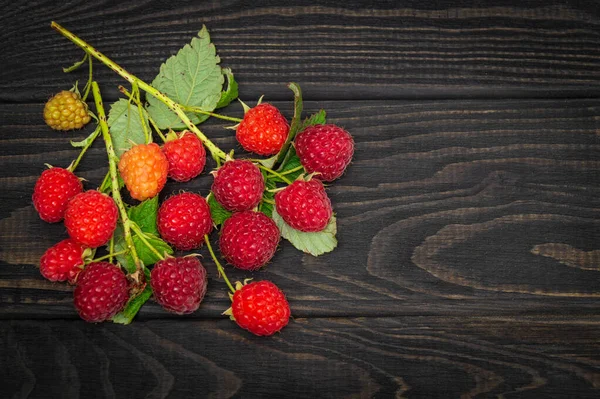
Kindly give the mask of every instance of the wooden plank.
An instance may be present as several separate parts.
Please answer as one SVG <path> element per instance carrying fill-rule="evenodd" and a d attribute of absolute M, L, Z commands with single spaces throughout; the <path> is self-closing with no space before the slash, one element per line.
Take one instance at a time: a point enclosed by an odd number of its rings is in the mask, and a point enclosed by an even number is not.
<path fill-rule="evenodd" d="M 167 7 L 160 1 L 149 1 L 144 4 L 76 1 L 59 8 L 51 1 L 9 2 L 2 6 L 0 44 L 3 66 L 0 72 L 0 101 L 38 102 L 63 88 L 69 88 L 75 79 L 85 81 L 87 72 L 83 70 L 67 76 L 59 69 L 78 60 L 83 53 L 48 27 L 52 18 L 85 39 L 133 73 L 148 81 L 154 79 L 161 63 L 185 44 L 206 24 L 209 28 L 225 66 L 232 67 L 240 83 L 242 98 L 252 99 L 266 93 L 270 100 L 288 98 L 286 82 L 297 81 L 305 87 L 308 99 L 374 99 L 496 97 L 549 97 L 598 96 L 600 92 L 600 19 L 595 2 L 567 2 L 560 0 L 525 2 L 511 1 L 496 5 L 409 1 L 403 3 L 360 1 L 339 3 L 290 1 L 284 3 L 224 3 L 172 4 Z M 116 85 L 122 83 L 110 70 L 96 67 L 96 78 L 107 83 L 106 95 L 115 98 Z"/>
<path fill-rule="evenodd" d="M 574 314 L 584 317 L 597 314 L 600 294 L 598 287 L 598 244 L 600 237 L 600 137 L 599 133 L 600 100 L 388 101 L 306 102 L 307 114 L 323 107 L 329 112 L 329 121 L 346 127 L 356 138 L 356 155 L 346 175 L 327 188 L 339 220 L 339 246 L 333 253 L 317 258 L 302 254 L 285 241 L 270 265 L 255 274 L 227 269 L 232 278 L 272 279 L 286 291 L 296 317 L 336 316 Z M 3 150 L 0 161 L 0 318 L 75 318 L 68 287 L 43 281 L 35 267 L 44 250 L 66 236 L 62 224 L 49 225 L 39 220 L 30 203 L 31 189 L 45 162 L 65 167 L 78 153 L 68 145 L 67 138 L 83 138 L 87 131 L 68 134 L 51 132 L 41 120 L 42 105 L 0 105 L 0 145 Z M 202 249 L 211 280 L 206 304 L 193 317 L 216 318 L 228 305 L 225 286 L 219 281 L 206 251 Z M 88 180 L 86 188 L 97 186 L 106 171 L 104 154 L 100 140 L 82 162 L 78 173 Z M 227 124 L 209 120 L 202 129 L 224 149 L 237 147 L 232 132 L 221 128 Z M 160 198 L 181 189 L 207 194 L 212 179 L 206 174 L 187 184 L 170 183 Z M 141 319 L 167 316 L 156 304 L 145 307 Z M 291 113 L 291 103 L 276 103 L 288 117 Z M 225 113 L 239 116 L 242 107 L 233 104 Z"/>
<path fill-rule="evenodd" d="M 0 391 L 3 397 L 223 397 L 382 397 L 435 398 L 510 397 L 523 398 L 558 397 L 597 398 L 600 385 L 598 366 L 600 323 L 598 317 L 582 320 L 563 317 L 504 318 L 440 317 L 298 319 L 272 338 L 253 337 L 228 320 L 138 322 L 126 327 L 108 324 L 92 325 L 79 321 L 5 321 L 0 323 L 0 365 L 3 381 Z"/>

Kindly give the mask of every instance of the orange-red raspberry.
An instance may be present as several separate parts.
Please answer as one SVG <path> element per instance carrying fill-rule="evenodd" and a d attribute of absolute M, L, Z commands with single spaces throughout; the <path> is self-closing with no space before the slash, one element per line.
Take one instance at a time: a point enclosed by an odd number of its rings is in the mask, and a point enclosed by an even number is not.
<path fill-rule="evenodd" d="M 52 223 L 61 221 L 64 217 L 68 202 L 76 195 L 82 192 L 83 188 L 81 181 L 71 172 L 66 169 L 57 167 L 53 167 L 44 171 L 38 179 L 35 185 L 32 199 L 34 207 L 38 212 L 41 219 L 47 222 Z"/>
<path fill-rule="evenodd" d="M 136 145 L 122 155 L 118 166 L 120 174 L 132 198 L 142 201 L 155 196 L 160 192 L 165 185 L 169 168 L 169 162 L 164 154 L 156 143 L 140 144 Z"/>
<path fill-rule="evenodd" d="M 48 249 L 41 258 L 40 263 L 40 272 L 45 278 L 51 281 L 64 281 L 69 280 L 72 284 L 76 281 L 78 274 L 82 271 L 84 263 L 84 254 L 86 250 L 85 246 L 70 238 L 58 243 Z"/>
<path fill-rule="evenodd" d="M 262 155 L 272 155 L 278 153 L 282 147 L 288 136 L 289 130 L 289 125 L 286 119 L 277 108 L 266 102 L 248 110 L 236 130 L 236 138 L 245 150 Z"/>
<path fill-rule="evenodd" d="M 75 196 L 69 203 L 66 210 L 64 223 L 68 233 L 71 238 L 88 247 L 93 248 L 106 244 L 111 237 L 117 225 L 118 211 L 116 204 L 112 198 L 95 190 L 89 190 Z"/>
<path fill-rule="evenodd" d="M 290 315 L 290 308 L 283 292 L 273 283 L 269 281 L 258 281 L 243 286 L 234 293 L 232 301 L 231 314 L 236 323 L 243 328 L 258 336 L 269 336 L 279 331 L 288 324 Z"/>

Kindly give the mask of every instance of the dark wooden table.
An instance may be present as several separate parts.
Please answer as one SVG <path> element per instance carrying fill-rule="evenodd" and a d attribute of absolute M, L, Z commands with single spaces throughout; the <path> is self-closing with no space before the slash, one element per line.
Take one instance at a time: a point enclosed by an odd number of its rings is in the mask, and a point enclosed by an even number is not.
<path fill-rule="evenodd" d="M 407 397 L 411 398 L 532 397 L 596 398 L 600 396 L 600 11 L 598 2 L 548 0 L 525 2 L 446 1 L 314 2 L 164 2 L 4 2 L 0 7 L 0 148 L 0 398 L 130 397 Z M 73 133 L 53 132 L 42 123 L 43 102 L 53 93 L 69 88 L 75 78 L 85 82 L 85 70 L 67 76 L 60 70 L 82 56 L 80 50 L 48 27 L 51 20 L 58 21 L 143 79 L 152 81 L 161 62 L 190 40 L 206 23 L 224 65 L 232 68 L 240 84 L 240 98 L 253 103 L 262 93 L 291 119 L 292 97 L 285 83 L 296 80 L 303 88 L 307 114 L 325 107 L 330 122 L 345 126 L 357 140 L 355 158 L 346 175 L 328 189 L 339 221 L 339 249 L 316 259 L 283 242 L 272 264 L 252 277 L 273 280 L 287 293 L 295 320 L 274 338 L 253 337 L 220 314 L 228 305 L 227 291 L 205 249 L 203 258 L 210 275 L 208 296 L 198 313 L 185 317 L 172 317 L 154 303 L 148 303 L 131 326 L 85 324 L 73 311 L 71 288 L 43 280 L 36 267 L 44 250 L 66 236 L 63 225 L 42 223 L 31 205 L 32 187 L 45 162 L 65 167 L 77 153 L 67 139 L 83 139 L 93 127 Z M 90 188 L 97 186 L 106 172 L 106 154 L 99 140 L 78 168 Z M 227 124 L 211 119 L 202 128 L 222 148 L 237 146 Z M 117 99 L 120 78 L 97 63 L 95 73 L 108 102 Z M 212 178 L 206 174 L 185 185 L 170 183 L 164 193 L 185 189 L 207 194 Z M 224 113 L 241 114 L 240 105 L 230 105 Z M 227 268 L 234 280 L 250 275 Z"/>

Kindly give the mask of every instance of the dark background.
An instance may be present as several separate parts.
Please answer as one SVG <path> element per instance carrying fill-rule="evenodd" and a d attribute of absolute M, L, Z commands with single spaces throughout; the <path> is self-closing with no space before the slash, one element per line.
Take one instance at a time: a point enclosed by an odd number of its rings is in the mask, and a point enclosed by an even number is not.
<path fill-rule="evenodd" d="M 371 397 L 446 398 L 457 397 L 558 397 L 597 398 L 600 394 L 600 247 L 600 8 L 597 1 L 505 1 L 279 2 L 65 1 L 2 2 L 0 15 L 0 397 L 7 397 Z M 42 121 L 43 103 L 53 94 L 87 78 L 85 68 L 66 76 L 60 69 L 81 58 L 83 52 L 49 28 L 54 19 L 139 77 L 151 82 L 162 62 L 189 41 L 206 23 L 224 66 L 231 67 L 240 85 L 240 98 L 252 105 L 262 93 L 291 119 L 292 95 L 285 85 L 292 80 L 303 86 L 306 114 L 325 108 L 330 122 L 346 127 L 356 138 L 355 160 L 344 177 L 327 189 L 338 215 L 339 246 L 333 253 L 316 258 L 301 253 L 284 241 L 269 267 L 252 274 L 227 269 L 231 278 L 271 279 L 287 293 L 295 320 L 273 338 L 253 337 L 220 314 L 228 307 L 227 291 L 205 249 L 201 249 L 210 278 L 208 295 L 198 313 L 176 318 L 149 301 L 131 326 L 87 324 L 77 319 L 69 286 L 44 281 L 36 267 L 44 250 L 67 236 L 63 225 L 42 223 L 31 205 L 32 188 L 45 163 L 66 167 L 77 154 L 67 140 L 84 138 L 93 127 L 71 133 L 52 132 Z M 95 188 L 106 172 L 106 153 L 99 139 L 77 170 Z M 237 147 L 227 123 L 211 120 L 201 127 L 224 150 Z M 95 75 L 108 102 L 116 99 L 121 78 L 95 62 Z M 169 183 L 164 195 L 183 189 L 207 194 L 212 178 L 205 174 L 188 184 Z M 241 106 L 233 103 L 223 113 L 241 116 Z"/>

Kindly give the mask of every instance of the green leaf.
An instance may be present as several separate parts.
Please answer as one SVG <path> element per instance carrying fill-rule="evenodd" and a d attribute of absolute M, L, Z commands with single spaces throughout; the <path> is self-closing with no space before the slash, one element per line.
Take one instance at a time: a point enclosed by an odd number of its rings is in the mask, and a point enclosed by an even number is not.
<path fill-rule="evenodd" d="M 238 97 L 238 85 L 230 68 L 222 68 L 222 73 L 227 77 L 228 85 L 226 90 L 221 92 L 221 96 L 216 108 L 222 108 L 230 104 L 234 100 Z"/>
<path fill-rule="evenodd" d="M 274 181 L 266 178 L 265 183 L 266 189 L 263 193 L 263 199 L 267 199 L 269 201 L 274 201 L 274 197 L 275 193 L 267 190 L 276 188 L 276 185 Z M 259 204 L 258 210 L 263 213 L 267 215 L 268 217 L 272 217 L 274 206 L 273 204 L 263 201 L 262 200 Z"/>
<path fill-rule="evenodd" d="M 138 225 L 143 232 L 158 235 L 157 222 L 157 214 L 159 205 L 158 202 L 158 196 L 156 196 L 151 199 L 146 200 L 135 206 L 129 208 L 128 213 L 129 218 Z"/>
<path fill-rule="evenodd" d="M 115 323 L 122 324 L 126 325 L 131 323 L 133 319 L 138 312 L 141 307 L 152 295 L 152 290 L 150 284 L 148 283 L 143 291 L 136 296 L 130 299 L 122 311 L 115 315 L 111 320 Z M 144 269 L 146 276 L 146 281 L 149 282 L 150 279 L 150 273 L 148 269 Z"/>
<path fill-rule="evenodd" d="M 151 265 L 159 261 L 160 259 L 142 240 L 138 235 L 133 235 L 133 242 L 137 252 L 138 256 L 145 266 Z M 165 253 L 172 254 L 173 250 L 167 243 L 157 236 L 150 234 L 145 233 L 146 240 L 158 251 L 158 253 L 164 256 Z"/>
<path fill-rule="evenodd" d="M 113 317 L 112 320 L 114 323 L 127 325 L 131 323 L 133 319 L 140 309 L 143 304 L 152 296 L 152 290 L 150 284 L 148 284 L 141 294 L 131 299 L 127 304 L 124 309 Z"/>
<path fill-rule="evenodd" d="M 161 259 L 143 242 L 139 236 L 133 234 L 132 240 L 137 254 L 138 256 L 145 266 L 152 265 Z M 157 236 L 149 233 L 145 233 L 146 240 L 162 255 L 165 253 L 169 254 L 173 254 L 173 250 L 167 243 Z M 116 256 L 118 262 L 130 273 L 134 273 L 136 270 L 136 266 L 130 253 L 126 253 Z M 114 249 L 116 253 L 127 249 L 122 227 L 120 224 L 115 232 L 115 242 Z"/>
<path fill-rule="evenodd" d="M 221 224 L 230 217 L 233 213 L 226 209 L 217 201 L 212 192 L 207 196 L 207 201 L 210 209 L 211 215 L 213 222 L 217 226 Z"/>
<path fill-rule="evenodd" d="M 306 170 L 303 168 L 299 158 L 296 154 L 295 148 L 290 147 L 289 154 L 286 161 L 280 168 L 279 173 L 284 175 L 288 180 L 293 181 L 297 179 L 301 174 L 305 174 Z M 296 168 L 300 168 L 293 172 L 285 174 L 287 172 L 296 169 Z M 278 178 L 274 177 L 276 181 L 282 182 L 282 180 Z"/>
<path fill-rule="evenodd" d="M 274 165 L 277 160 L 278 156 L 276 154 L 275 156 L 265 159 L 259 159 L 258 162 L 259 163 L 266 167 L 270 169 L 272 169 Z"/>
<path fill-rule="evenodd" d="M 279 229 L 283 238 L 287 239 L 296 248 L 306 253 L 316 256 L 332 251 L 337 246 L 336 231 L 336 219 L 334 215 L 324 230 L 319 232 L 302 232 L 291 227 L 283 220 L 276 210 L 273 210 L 272 217 Z"/>
<path fill-rule="evenodd" d="M 119 223 L 113 235 L 114 241 L 114 252 L 119 252 L 127 250 L 127 246 L 124 237 L 123 228 L 121 223 Z M 119 264 L 126 269 L 127 273 L 134 273 L 136 270 L 136 266 L 132 258 L 129 253 L 124 254 L 116 255 L 116 259 Z M 110 252 L 109 245 L 106 250 Z"/>
<path fill-rule="evenodd" d="M 169 58 L 161 67 L 159 73 L 152 83 L 153 87 L 165 94 L 177 103 L 187 106 L 200 108 L 205 111 L 213 111 L 220 101 L 222 88 L 224 81 L 224 76 L 219 65 L 220 59 L 216 54 L 215 46 L 211 43 L 209 33 L 204 25 L 197 36 L 193 38 L 190 44 L 185 45 L 177 54 Z M 147 109 L 149 114 L 161 129 L 180 129 L 186 127 L 177 115 L 159 100 L 150 95 L 147 99 L 149 105 Z M 201 116 L 191 113 L 186 113 L 193 123 L 197 124 L 206 119 L 206 115 Z"/>
<path fill-rule="evenodd" d="M 145 138 L 143 124 L 149 129 L 147 112 L 142 111 L 143 121 L 140 119 L 138 107 L 125 99 L 122 98 L 111 105 L 108 117 L 108 123 L 113 144 L 116 154 L 119 158 L 125 152 L 132 147 L 132 143 L 141 144 L 145 142 Z"/>
<path fill-rule="evenodd" d="M 276 156 L 276 160 L 273 165 L 283 162 L 287 156 L 290 145 L 296 134 L 297 133 L 301 123 L 301 115 L 303 108 L 303 104 L 301 88 L 298 84 L 292 82 L 287 86 L 294 92 L 294 116 L 293 116 L 288 136 L 281 149 Z"/>
<path fill-rule="evenodd" d="M 321 109 L 321 110 L 314 114 L 306 118 L 301 125 L 298 130 L 298 132 L 301 132 L 307 128 L 307 127 L 312 126 L 319 124 L 326 124 L 326 114 L 325 110 Z"/>
<path fill-rule="evenodd" d="M 84 139 L 80 141 L 70 141 L 70 143 L 73 147 L 78 148 L 89 146 L 95 139 L 98 135 L 100 131 L 100 127 L 98 126 L 89 136 Z"/>

